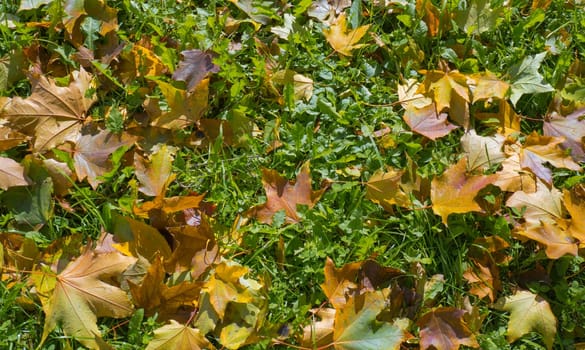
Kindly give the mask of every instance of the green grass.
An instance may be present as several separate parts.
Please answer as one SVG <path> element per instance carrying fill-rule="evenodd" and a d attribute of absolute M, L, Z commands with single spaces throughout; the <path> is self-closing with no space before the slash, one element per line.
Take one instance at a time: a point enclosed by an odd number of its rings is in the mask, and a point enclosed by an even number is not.
<path fill-rule="evenodd" d="M 173 169 L 177 176 L 167 195 L 185 195 L 191 192 L 206 193 L 206 201 L 215 205 L 212 223 L 225 258 L 236 260 L 269 282 L 267 328 L 270 336 L 286 324 L 297 337 L 308 322 L 308 311 L 327 302 L 321 289 L 324 261 L 330 256 L 337 266 L 373 257 L 383 265 L 410 271 L 419 263 L 429 276 L 443 274 L 445 284 L 436 298 L 435 305 L 460 307 L 464 297 L 470 296 L 486 317 L 478 338 L 483 349 L 544 349 L 539 335 L 531 334 L 510 345 L 505 338 L 508 314 L 493 310 L 488 303 L 471 296 L 463 274 L 469 263 L 467 254 L 475 238 L 495 234 L 511 242 L 511 263 L 501 269 L 503 295 L 510 295 L 523 275 L 541 266 L 551 279 L 520 286 L 545 295 L 559 321 L 556 349 L 571 349 L 585 338 L 585 278 L 583 257 L 564 257 L 554 261 L 533 252 L 534 244 L 512 240 L 508 217 L 515 215 L 508 209 L 500 216 L 473 214 L 451 215 L 448 228 L 431 210 L 429 200 L 416 210 L 397 208 L 392 215 L 365 197 L 364 183 L 378 170 L 387 166 L 404 169 L 410 159 L 418 166 L 418 174 L 429 181 L 460 159 L 462 129 L 433 142 L 411 131 L 402 119 L 396 88 L 405 78 L 423 79 L 422 69 L 436 69 L 442 60 L 465 74 L 489 70 L 507 79 L 511 67 L 526 57 L 554 47 L 539 71 L 558 92 L 565 88 L 565 78 L 572 63 L 585 59 L 585 12 L 557 0 L 545 11 L 530 11 L 530 1 L 512 1 L 504 8 L 501 1 L 492 1 L 503 13 L 493 28 L 480 34 L 468 34 L 454 27 L 430 38 L 412 2 L 396 15 L 368 1 L 359 1 L 362 10 L 345 10 L 362 25 L 368 25 L 385 45 L 381 47 L 368 35 L 362 42 L 367 44 L 347 58 L 333 52 L 322 33 L 323 23 L 299 13 L 291 37 L 272 47 L 274 37 L 269 28 L 279 24 L 282 12 L 291 13 L 311 1 L 294 1 L 292 9 L 276 4 L 263 6 L 274 22 L 256 29 L 244 13 L 229 1 L 150 1 L 106 1 L 118 11 L 118 38 L 132 43 L 148 39 L 153 52 L 165 63 L 176 67 L 183 49 L 213 50 L 217 55 L 213 61 L 222 69 L 211 77 L 209 103 L 205 117 L 230 121 L 244 115 L 262 133 L 246 137 L 241 148 L 224 146 L 221 139 L 207 140 L 201 148 L 179 142 Z M 6 206 L 0 207 L 0 230 L 32 237 L 41 248 L 70 234 L 81 234 L 84 240 L 98 238 L 103 227 L 109 230 L 113 213 L 131 214 L 137 186 L 130 160 L 120 159 L 115 170 L 95 192 L 85 182 L 76 184 L 64 197 L 51 197 L 52 212 L 40 230 L 15 224 L 15 212 Z M 241 243 L 230 238 L 230 228 L 250 207 L 265 202 L 260 168 L 273 169 L 292 180 L 302 164 L 310 160 L 314 190 L 324 181 L 332 184 L 313 209 L 300 208 L 302 221 L 288 226 L 280 215 L 271 226 L 252 220 L 240 229 Z M 76 50 L 61 31 L 24 25 L 28 22 L 57 21 L 58 2 L 32 10 L 18 12 L 18 1 L 0 1 L 0 60 L 36 44 L 49 56 L 60 57 Z M 0 282 L 0 349 L 35 349 L 43 332 L 43 312 L 37 300 L 22 301 L 31 285 Z M 126 107 L 129 118 L 105 121 L 110 130 L 126 129 L 143 110 L 140 89 L 154 84 L 151 79 L 137 78 L 122 89 L 113 85 L 98 91 L 99 101 L 89 113 L 97 120 L 103 120 L 107 106 Z M 129 320 L 99 320 L 105 339 L 117 349 L 143 349 L 160 323 L 137 312 Z M 266 61 L 274 60 L 276 69 L 291 69 L 314 80 L 314 93 L 309 101 L 294 101 L 290 85 L 282 90 L 282 105 L 267 85 Z M 533 121 L 545 115 L 554 95 L 550 93 L 522 96 L 515 110 L 524 117 L 521 131 L 541 130 L 542 123 Z M 81 346 L 58 329 L 51 334 L 42 349 L 69 349 Z M 0 96 L 26 96 L 31 88 L 24 75 L 7 84 Z M 371 134 L 385 125 L 392 130 L 393 147 L 385 147 Z M 1 154 L 21 161 L 29 151 L 22 146 Z M 555 182 L 560 189 L 575 173 L 556 171 Z M 263 57 L 258 42 L 280 51 Z M 225 31 L 227 21 L 243 20 L 233 32 Z M 7 28 L 8 15 L 20 16 L 15 28 Z M 458 8 L 457 1 L 443 1 L 439 7 Z M 78 69 L 78 64 L 69 60 L 63 65 L 66 70 Z M 268 349 L 268 340 L 246 348 Z M 179 132 L 175 139 L 186 138 L 194 128 Z M 283 145 L 268 152 L 268 147 L 278 139 Z M 458 57 L 454 48 L 465 50 L 465 57 Z M 151 90 L 152 97 L 162 97 L 159 89 Z M 105 42 L 101 37 L 90 44 Z M 105 76 L 114 73 L 106 67 Z"/>

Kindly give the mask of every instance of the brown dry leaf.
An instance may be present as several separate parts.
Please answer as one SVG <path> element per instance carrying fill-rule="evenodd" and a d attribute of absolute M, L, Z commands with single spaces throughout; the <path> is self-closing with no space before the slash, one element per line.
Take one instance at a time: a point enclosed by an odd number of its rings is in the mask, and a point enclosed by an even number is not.
<path fill-rule="evenodd" d="M 91 133 L 80 135 L 75 146 L 73 155 L 74 161 L 74 165 L 77 176 L 80 182 L 87 177 L 87 179 L 94 191 L 102 181 L 98 177 L 103 175 L 112 170 L 112 165 L 110 159 L 111 154 L 121 147 L 130 147 L 136 140 L 136 138 L 126 133 L 119 134 L 115 134 L 107 130 L 97 130 Z"/>
<path fill-rule="evenodd" d="M 583 141 L 585 138 L 585 121 L 583 118 L 585 115 L 585 108 L 582 108 L 564 117 L 558 116 L 556 113 L 545 120 L 543 127 L 544 135 L 553 137 L 564 138 L 563 142 L 560 144 L 563 149 L 569 149 L 574 160 L 580 162 L 585 162 L 585 148 Z"/>
<path fill-rule="evenodd" d="M 42 75 L 31 76 L 30 79 L 33 85 L 32 94 L 27 98 L 13 97 L 0 112 L 0 118 L 7 119 L 7 126 L 21 133 L 32 137 L 33 147 L 34 152 L 41 152 L 52 149 L 66 141 L 75 142 L 86 117 L 86 113 L 96 99 L 93 93 L 90 97 L 86 96 L 87 91 L 94 87 L 93 78 L 90 74 L 81 69 L 72 73 L 69 86 L 65 87 L 57 86 L 53 80 Z"/>
<path fill-rule="evenodd" d="M 497 292 L 501 290 L 501 282 L 499 276 L 499 269 L 498 264 L 506 263 L 512 258 L 504 251 L 510 245 L 503 239 L 498 236 L 490 236 L 488 237 L 480 237 L 475 240 L 469 251 L 468 255 L 471 261 L 469 268 L 464 272 L 463 276 L 470 284 L 470 293 L 475 295 L 480 299 L 488 296 L 493 303 Z"/>
<path fill-rule="evenodd" d="M 192 92 L 209 73 L 215 73 L 219 72 L 219 66 L 215 65 L 212 61 L 214 54 L 212 53 L 194 49 L 195 50 L 190 50 L 182 51 L 181 54 L 183 58 L 179 63 L 179 65 L 172 77 L 175 80 L 187 82 L 187 91 Z"/>
<path fill-rule="evenodd" d="M 332 260 L 327 258 L 324 269 L 325 280 L 321 287 L 331 304 L 338 309 L 347 303 L 347 300 L 355 294 L 360 294 L 369 291 L 374 291 L 389 283 L 393 278 L 404 275 L 402 271 L 387 267 L 383 267 L 373 260 L 367 260 L 360 262 L 349 263 L 340 268 L 336 268 Z"/>
<path fill-rule="evenodd" d="M 435 214 L 440 215 L 444 224 L 447 225 L 447 219 L 450 214 L 455 213 L 480 212 L 483 210 L 474 199 L 480 190 L 492 183 L 497 179 L 497 175 L 486 175 L 469 176 L 466 174 L 467 160 L 464 156 L 457 164 L 453 165 L 441 175 L 433 179 L 431 183 L 431 198 L 433 210 Z"/>
<path fill-rule="evenodd" d="M 10 128 L 6 127 L 0 125 L 0 151 L 4 151 L 12 148 L 28 140 L 27 136 Z M 0 113 L 2 110 L 2 102 L 0 99 Z"/>
<path fill-rule="evenodd" d="M 257 217 L 260 222 L 270 224 L 275 213 L 281 210 L 285 211 L 287 223 L 297 223 L 300 219 L 297 213 L 297 204 L 306 205 L 311 209 L 320 198 L 326 189 L 326 187 L 314 192 L 311 187 L 311 180 L 309 168 L 309 164 L 307 161 L 302 167 L 297 176 L 296 182 L 290 182 L 281 176 L 274 170 L 262 169 L 262 180 L 267 199 L 266 203 L 252 208 L 248 211 L 248 215 Z"/>
<path fill-rule="evenodd" d="M 559 168 L 564 168 L 576 171 L 582 171 L 581 167 L 573 161 L 570 155 L 567 155 L 559 146 L 563 141 L 563 139 L 549 136 L 540 136 L 534 130 L 526 139 L 525 143 L 520 150 L 520 163 L 522 167 L 530 169 L 535 175 L 549 184 L 552 184 L 552 171 L 543 165 L 547 162 L 553 166 Z"/>
<path fill-rule="evenodd" d="M 496 293 L 501 290 L 501 282 L 499 276 L 499 268 L 488 262 L 487 266 L 480 263 L 472 259 L 472 262 L 468 269 L 463 274 L 463 276 L 471 286 L 469 292 L 481 299 L 487 296 L 492 303 L 495 299 Z"/>
<path fill-rule="evenodd" d="M 116 30 L 118 27 L 117 16 L 117 10 L 107 5 L 104 0 L 87 0 L 83 1 L 71 0 L 66 0 L 63 6 L 63 10 L 67 16 L 63 18 L 63 23 L 67 32 L 68 32 L 71 37 L 76 38 L 81 36 L 80 27 L 84 19 L 88 16 L 101 22 L 100 25 L 100 33 L 103 37 L 110 32 Z M 78 43 L 83 41 L 76 40 L 74 43 Z"/>
<path fill-rule="evenodd" d="M 46 317 L 41 344 L 45 341 L 50 332 L 60 323 L 66 335 L 73 336 L 84 345 L 90 348 L 98 348 L 97 340 L 101 338 L 99 329 L 97 325 L 97 317 L 108 317 L 119 318 L 131 316 L 133 307 L 126 293 L 117 286 L 110 283 L 116 280 L 127 267 L 137 260 L 132 257 L 128 257 L 118 253 L 96 254 L 88 248 L 82 255 L 72 262 L 58 275 L 45 271 L 32 275 L 35 286 L 40 295 Z"/>
<path fill-rule="evenodd" d="M 150 113 L 151 121 L 151 125 L 174 130 L 180 130 L 197 122 L 202 116 L 208 105 L 209 83 L 209 78 L 201 80 L 199 84 L 194 87 L 192 91 L 188 91 L 176 88 L 170 84 L 158 80 L 157 84 L 166 100 L 169 110 L 163 113 L 157 106 L 156 112 Z"/>
<path fill-rule="evenodd" d="M 557 320 L 547 301 L 541 297 L 528 291 L 522 290 L 518 290 L 514 295 L 502 298 L 495 305 L 496 309 L 510 312 L 510 318 L 508 322 L 507 336 L 508 342 L 512 343 L 524 335 L 530 332 L 535 331 L 542 335 L 543 341 L 549 350 L 553 348 L 553 344 L 557 330 Z"/>
<path fill-rule="evenodd" d="M 363 44 L 357 44 L 367 32 L 370 26 L 368 25 L 361 26 L 353 30 L 348 30 L 346 21 L 346 17 L 343 12 L 329 28 L 323 30 L 325 36 L 327 40 L 333 48 L 334 50 L 342 55 L 352 57 L 352 50 L 365 46 Z"/>
<path fill-rule="evenodd" d="M 442 307 L 433 310 L 425 314 L 416 322 L 420 329 L 420 343 L 421 349 L 427 349 L 432 347 L 437 350 L 456 350 L 462 345 L 476 348 L 480 346 L 466 323 L 464 317 L 467 311 L 450 307 Z"/>
<path fill-rule="evenodd" d="M 306 325 L 303 330 L 302 346 L 309 348 L 316 348 L 325 349 L 324 346 L 333 343 L 334 322 L 336 310 L 332 308 L 321 308 L 311 310 L 312 315 L 310 324 Z"/>
<path fill-rule="evenodd" d="M 126 255 L 137 257 L 142 256 L 150 261 L 158 254 L 167 260 L 171 255 L 171 249 L 164 236 L 155 228 L 145 223 L 133 219 L 129 217 L 117 215 L 113 217 L 113 233 L 115 236 L 115 241 L 114 248 Z"/>
<path fill-rule="evenodd" d="M 165 262 L 165 270 L 170 273 L 189 271 L 193 279 L 197 279 L 207 271 L 211 266 L 219 261 L 220 257 L 217 244 L 212 230 L 205 216 L 202 214 L 197 225 L 187 225 L 167 228 L 173 237 L 175 249 L 173 250 L 171 255 Z"/>
<path fill-rule="evenodd" d="M 154 338 L 149 343 L 145 350 L 165 350 L 169 349 L 180 350 L 214 350 L 215 348 L 197 329 L 188 327 L 188 325 L 182 325 L 172 319 L 169 324 L 154 330 Z"/>
<path fill-rule="evenodd" d="M 182 321 L 187 321 L 191 313 L 195 311 L 196 303 L 199 297 L 201 290 L 202 283 L 194 283 L 185 281 L 170 287 L 164 283 L 165 273 L 163 266 L 162 257 L 156 256 L 149 267 L 140 285 L 138 285 L 130 281 L 128 283 L 134 304 L 138 307 L 144 308 L 148 315 L 158 314 L 158 319 L 166 321 L 170 319 Z"/>
<path fill-rule="evenodd" d="M 440 18 L 441 16 L 437 7 L 433 4 L 431 0 L 416 0 L 416 11 L 418 15 L 422 17 L 427 26 L 428 30 L 428 35 L 432 37 L 437 36 L 440 30 L 440 25 L 441 23 Z"/>
<path fill-rule="evenodd" d="M 140 183 L 139 191 L 149 196 L 163 196 L 169 183 L 173 181 L 175 176 L 172 172 L 172 166 L 175 151 L 174 148 L 165 144 L 159 144 L 160 147 L 151 154 L 148 160 L 136 153 L 134 157 L 135 172 L 136 176 Z"/>
<path fill-rule="evenodd" d="M 25 174 L 25 167 L 10 158 L 0 157 L 0 189 L 5 190 L 11 187 L 20 186 L 26 186 L 32 183 L 30 180 Z"/>
<path fill-rule="evenodd" d="M 500 134 L 496 134 L 492 136 L 479 136 L 473 128 L 463 135 L 461 139 L 461 145 L 468 160 L 468 171 L 482 170 L 498 164 L 505 160 L 506 156 L 502 149 L 506 138 Z"/>

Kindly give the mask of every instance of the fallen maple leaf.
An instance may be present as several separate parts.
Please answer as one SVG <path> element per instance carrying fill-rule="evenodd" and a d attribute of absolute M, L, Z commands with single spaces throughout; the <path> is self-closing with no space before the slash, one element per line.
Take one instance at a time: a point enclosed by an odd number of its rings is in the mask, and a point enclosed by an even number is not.
<path fill-rule="evenodd" d="M 582 108 L 564 117 L 554 114 L 545 120 L 543 127 L 544 136 L 563 137 L 564 139 L 560 144 L 563 149 L 570 149 L 571 154 L 575 161 L 581 162 L 585 161 L 585 148 L 583 141 L 585 138 L 585 121 L 583 118 L 585 115 L 585 108 Z"/>
<path fill-rule="evenodd" d="M 174 179 L 174 174 L 172 174 L 172 167 L 174 152 L 173 147 L 168 146 L 165 144 L 161 144 L 159 148 L 151 155 L 148 160 L 147 160 L 136 153 L 134 159 L 135 173 L 141 185 L 138 190 L 149 196 L 163 196 L 168 184 Z"/>
<path fill-rule="evenodd" d="M 333 345 L 336 350 L 378 350 L 382 349 L 387 350 L 399 349 L 400 345 L 405 337 L 403 330 L 399 327 L 390 323 L 377 321 L 377 317 L 384 308 L 387 299 L 381 291 L 366 292 L 366 293 L 357 297 L 350 298 L 346 304 L 336 310 L 335 316 L 333 338 Z"/>
<path fill-rule="evenodd" d="M 525 143 L 520 151 L 520 163 L 523 168 L 528 168 L 537 176 L 541 179 L 550 184 L 552 183 L 552 171 L 544 166 L 545 161 L 549 163 L 555 167 L 560 168 L 564 168 L 576 171 L 582 171 L 581 167 L 568 155 L 558 145 L 563 142 L 562 138 L 538 135 L 534 130 L 526 139 Z"/>
<path fill-rule="evenodd" d="M 520 162 L 519 154 L 514 152 L 502 162 L 502 169 L 496 173 L 497 177 L 493 184 L 504 191 L 512 192 L 521 191 L 528 193 L 536 192 L 536 176 L 531 171 L 522 169 Z"/>
<path fill-rule="evenodd" d="M 201 81 L 190 91 L 179 89 L 163 81 L 157 81 L 157 84 L 166 100 L 169 110 L 163 113 L 158 107 L 150 109 L 151 125 L 176 130 L 182 129 L 195 123 L 199 120 L 208 106 L 209 84 L 209 79 L 207 78 Z"/>
<path fill-rule="evenodd" d="M 557 259 L 566 254 L 570 254 L 576 256 L 578 251 L 578 244 L 567 230 L 567 224 L 563 217 L 562 199 L 562 195 L 560 191 L 554 187 L 550 187 L 542 182 L 537 182 L 537 191 L 533 193 L 527 193 L 520 191 L 514 193 L 505 204 L 509 207 L 520 209 L 524 209 L 523 218 L 525 222 L 517 226 L 514 232 L 516 235 L 533 240 L 545 246 L 547 256 L 552 259 Z"/>
<path fill-rule="evenodd" d="M 323 31 L 326 38 L 335 51 L 345 56 L 352 56 L 352 50 L 365 46 L 363 44 L 357 44 L 367 32 L 370 26 L 368 25 L 361 26 L 353 30 L 349 31 L 347 27 L 345 14 L 343 12 L 332 25 L 328 29 L 324 29 Z"/>
<path fill-rule="evenodd" d="M 126 293 L 118 287 L 109 283 L 118 277 L 131 264 L 135 262 L 136 258 L 128 257 L 118 253 L 96 254 L 88 248 L 82 255 L 68 265 L 61 273 L 56 276 L 49 272 L 45 272 L 35 275 L 33 280 L 40 295 L 46 317 L 41 343 L 45 341 L 50 332 L 61 322 L 64 333 L 73 337 L 89 348 L 98 348 L 96 339 L 100 339 L 100 331 L 97 325 L 97 317 L 111 317 L 118 318 L 130 316 L 133 311 L 133 307 Z"/>
<path fill-rule="evenodd" d="M 262 169 L 262 180 L 267 199 L 266 203 L 252 208 L 248 211 L 248 215 L 257 217 L 262 223 L 271 224 L 274 214 L 281 210 L 285 211 L 287 223 L 297 223 L 300 219 L 297 213 L 297 204 L 306 205 L 311 209 L 322 195 L 326 189 L 325 187 L 317 191 L 311 190 L 311 179 L 309 169 L 309 163 L 305 163 L 301 169 L 297 176 L 296 182 L 292 183 L 283 178 L 274 170 Z"/>
<path fill-rule="evenodd" d="M 8 150 L 22 143 L 29 138 L 25 135 L 10 128 L 6 127 L 0 125 L 0 151 Z M 2 110 L 2 100 L 0 100 L 0 114 Z"/>
<path fill-rule="evenodd" d="M 202 350 L 206 349 L 210 350 L 214 350 L 215 348 L 197 329 L 189 327 L 188 325 L 183 325 L 171 319 L 169 324 L 154 330 L 154 338 L 149 343 L 145 350 L 164 350 L 168 349 L 185 350 Z"/>
<path fill-rule="evenodd" d="M 507 336 L 508 342 L 512 343 L 524 335 L 530 332 L 535 331 L 541 334 L 545 345 L 548 349 L 552 349 L 557 329 L 557 320 L 550 307 L 549 303 L 541 297 L 528 291 L 520 290 L 513 295 L 499 299 L 495 306 L 499 310 L 508 311 L 511 313 L 508 323 Z"/>
<path fill-rule="evenodd" d="M 142 256 L 151 261 L 155 256 L 160 255 L 166 259 L 171 256 L 171 249 L 164 236 L 155 228 L 143 222 L 125 216 L 115 215 L 112 220 L 113 228 L 113 233 L 116 238 L 115 243 L 113 247 L 125 255 L 137 257 Z"/>
<path fill-rule="evenodd" d="M 170 287 L 164 283 L 165 273 L 161 256 L 156 256 L 153 260 L 140 284 L 138 285 L 129 280 L 128 283 L 134 304 L 138 307 L 143 308 L 148 315 L 157 314 L 159 320 L 177 320 L 186 321 L 190 318 L 190 314 L 195 311 L 194 301 L 198 300 L 201 290 L 202 283 L 196 283 L 184 281 Z"/>
<path fill-rule="evenodd" d="M 404 274 L 402 271 L 388 267 L 383 267 L 373 260 L 367 260 L 360 262 L 349 263 L 340 268 L 335 267 L 333 260 L 327 258 L 324 269 L 325 280 L 321 287 L 331 304 L 337 309 L 346 304 L 348 299 L 352 298 L 352 294 L 368 291 L 374 291 L 383 286 L 383 284 L 388 284 L 391 279 Z"/>
<path fill-rule="evenodd" d="M 311 323 L 304 327 L 302 345 L 308 348 L 322 348 L 327 345 L 333 343 L 334 322 L 336 310 L 332 308 L 319 308 L 321 309 L 310 310 L 313 314 L 311 321 Z M 316 322 L 315 318 L 321 319 Z"/>
<path fill-rule="evenodd" d="M 299 74 L 292 70 L 287 69 L 285 70 L 281 70 L 274 73 L 270 76 L 270 80 L 274 85 L 278 85 L 282 86 L 288 84 L 292 84 L 294 92 L 294 96 L 297 101 L 303 99 L 307 101 L 310 99 L 313 93 L 313 80 L 300 74 Z"/>
<path fill-rule="evenodd" d="M 485 175 L 469 176 L 466 174 L 467 160 L 464 156 L 457 164 L 453 165 L 441 175 L 433 179 L 431 183 L 431 195 L 432 207 L 435 214 L 440 215 L 444 224 L 447 225 L 447 219 L 450 214 L 455 213 L 480 212 L 483 210 L 474 199 L 480 190 L 492 183 L 497 179 L 497 175 Z"/>
<path fill-rule="evenodd" d="M 420 345 L 423 350 L 432 347 L 437 350 L 445 350 L 458 349 L 462 345 L 473 347 L 479 347 L 477 340 L 465 322 L 464 317 L 467 311 L 449 307 L 442 307 L 433 310 L 422 316 L 416 323 L 420 328 Z"/>
<path fill-rule="evenodd" d="M 42 75 L 34 75 L 30 77 L 33 86 L 31 95 L 25 99 L 16 96 L 10 100 L 0 112 L 0 118 L 6 119 L 7 126 L 21 133 L 32 137 L 33 147 L 34 152 L 41 152 L 53 148 L 66 141 L 75 142 L 78 136 L 86 116 L 85 114 L 95 101 L 95 94 L 87 94 L 88 89 L 94 88 L 93 77 L 82 69 L 71 74 L 70 86 L 64 87 L 57 86 L 53 80 Z"/>
<path fill-rule="evenodd" d="M 126 133 L 119 134 L 115 134 L 107 130 L 98 130 L 94 133 L 84 134 L 79 136 L 73 154 L 75 171 L 80 182 L 87 177 L 88 181 L 94 190 L 102 182 L 98 177 L 103 175 L 112 170 L 112 165 L 109 158 L 114 151 L 121 147 L 130 147 L 136 140 L 136 138 Z"/>
<path fill-rule="evenodd" d="M 366 197 L 376 203 L 381 205 L 387 212 L 393 212 L 393 205 L 396 205 L 407 208 L 411 206 L 412 202 L 409 195 L 401 187 L 401 178 L 405 171 L 406 170 L 402 170 L 389 169 L 385 172 L 379 171 L 372 175 L 366 184 Z"/>
<path fill-rule="evenodd" d="M 505 138 L 502 134 L 496 134 L 492 136 L 481 136 L 477 134 L 475 130 L 471 129 L 462 136 L 461 141 L 462 147 L 468 160 L 468 171 L 483 170 L 494 165 L 500 164 L 506 157 L 502 149 L 504 144 Z"/>
<path fill-rule="evenodd" d="M 187 82 L 187 90 L 191 92 L 209 73 L 215 73 L 219 72 L 219 67 L 212 62 L 213 55 L 212 53 L 194 49 L 195 50 L 190 50 L 182 51 L 181 54 L 183 58 L 179 63 L 179 65 L 172 77 L 173 79 Z"/>
<path fill-rule="evenodd" d="M 424 71 L 425 79 L 416 92 L 432 98 L 438 113 L 442 112 L 449 108 L 449 115 L 453 121 L 467 129 L 469 125 L 469 114 L 470 92 L 469 84 L 474 82 L 472 79 L 456 70 L 446 72 L 438 70 Z"/>
<path fill-rule="evenodd" d="M 409 104 L 403 116 L 404 121 L 406 122 L 413 131 L 427 137 L 432 140 L 445 136 L 451 132 L 452 130 L 457 128 L 457 126 L 450 123 L 447 121 L 448 115 L 444 113 L 437 114 L 437 109 L 433 103 L 422 108 L 417 108 L 415 104 Z"/>
<path fill-rule="evenodd" d="M 26 186 L 30 184 L 30 180 L 28 178 L 25 174 L 25 168 L 20 164 L 10 158 L 0 157 L 0 188 L 5 190 L 11 187 L 18 186 Z"/>
<path fill-rule="evenodd" d="M 508 83 L 501 80 L 490 71 L 487 71 L 475 74 L 470 77 L 474 82 L 471 87 L 472 87 L 473 103 L 483 100 L 490 100 L 494 98 L 501 100 L 505 99 L 510 87 Z"/>

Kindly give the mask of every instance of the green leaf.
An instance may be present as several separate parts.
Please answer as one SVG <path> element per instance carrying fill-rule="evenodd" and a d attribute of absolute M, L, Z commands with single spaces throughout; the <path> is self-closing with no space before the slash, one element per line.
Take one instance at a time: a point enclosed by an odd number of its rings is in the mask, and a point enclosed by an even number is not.
<path fill-rule="evenodd" d="M 376 317 L 384 308 L 386 299 L 381 291 L 369 292 L 356 298 L 352 298 L 341 308 L 337 311 L 334 326 L 334 346 L 336 350 L 384 350 L 399 349 L 404 337 L 403 331 L 398 327 L 389 323 L 376 321 Z"/>
<path fill-rule="evenodd" d="M 555 89 L 545 81 L 543 76 L 538 71 L 542 62 L 546 56 L 546 52 L 541 53 L 533 56 L 528 56 L 519 64 L 513 66 L 510 71 L 512 78 L 510 101 L 511 101 L 514 107 L 523 94 L 531 94 L 549 92 Z"/>

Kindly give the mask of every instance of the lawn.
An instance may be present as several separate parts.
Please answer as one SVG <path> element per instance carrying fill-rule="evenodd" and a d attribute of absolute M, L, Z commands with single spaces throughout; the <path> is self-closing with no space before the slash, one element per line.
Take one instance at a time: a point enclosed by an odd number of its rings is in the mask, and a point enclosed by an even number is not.
<path fill-rule="evenodd" d="M 0 349 L 302 349 L 369 350 L 396 349 L 585 349 L 585 144 L 585 4 L 581 1 L 316 0 L 276 1 L 244 0 L 215 1 L 3 0 L 0 11 Z"/>

